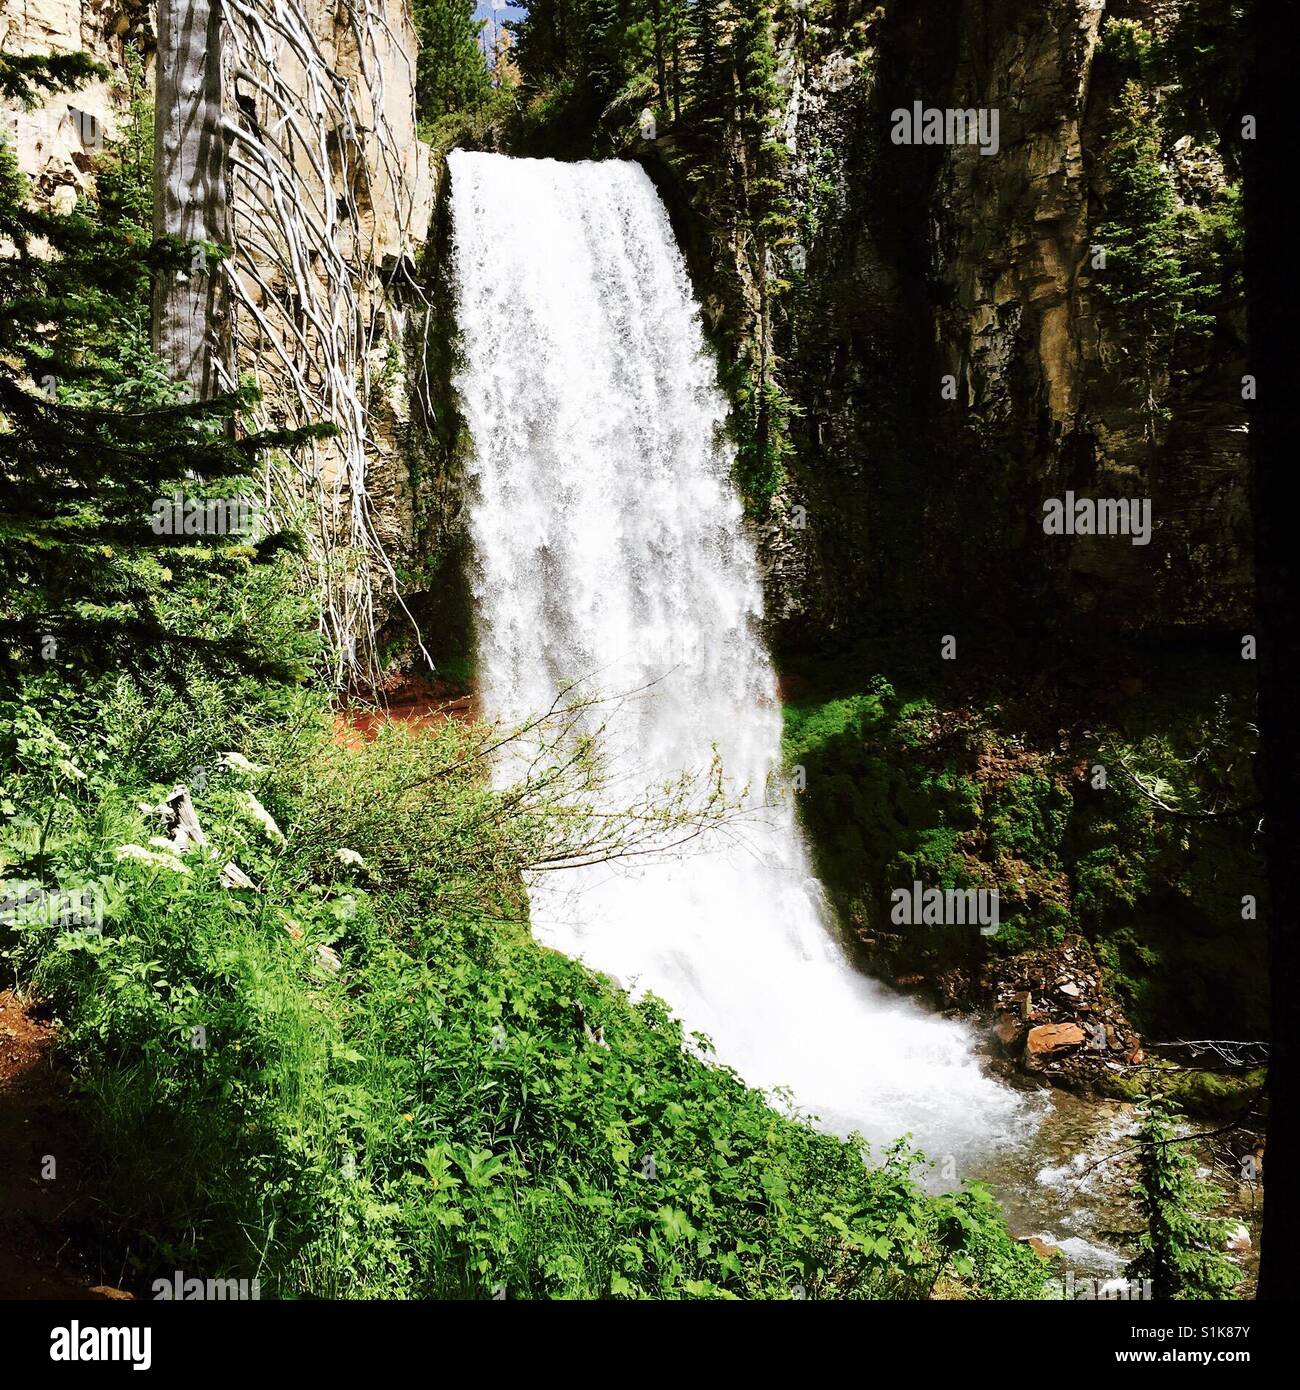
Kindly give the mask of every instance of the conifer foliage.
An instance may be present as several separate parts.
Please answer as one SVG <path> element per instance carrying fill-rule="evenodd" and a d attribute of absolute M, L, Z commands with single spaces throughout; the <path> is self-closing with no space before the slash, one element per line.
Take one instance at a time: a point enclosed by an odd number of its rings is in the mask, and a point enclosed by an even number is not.
<path fill-rule="evenodd" d="M 492 87 L 482 42 L 483 21 L 475 18 L 475 0 L 414 0 L 412 11 L 419 43 L 416 80 L 421 122 L 432 123 L 450 114 L 471 112 L 485 103 L 491 95 Z"/>
<path fill-rule="evenodd" d="M 1198 1176 L 1196 1155 L 1178 1132 L 1178 1115 L 1168 1098 L 1154 1091 L 1147 1096 L 1139 1116 L 1137 1172 L 1131 1191 L 1146 1226 L 1137 1238 L 1137 1254 L 1126 1270 L 1130 1278 L 1150 1280 L 1152 1296 L 1158 1300 L 1219 1299 L 1232 1297 L 1241 1277 L 1223 1249 L 1229 1223 L 1210 1215 L 1222 1203 L 1222 1194 Z"/>
<path fill-rule="evenodd" d="M 239 436 L 238 416 L 250 397 L 238 392 L 200 403 L 188 403 L 147 347 L 150 277 L 184 264 L 193 248 L 153 240 L 147 224 L 147 179 L 140 123 L 148 120 L 147 104 L 137 91 L 131 130 L 97 157 L 106 176 L 102 201 L 83 200 L 69 213 L 37 205 L 9 147 L 0 140 L 0 243 L 12 249 L 0 258 L 0 666 L 8 677 L 59 667 L 67 675 L 119 668 L 178 670 L 182 651 L 217 665 L 288 674 L 279 659 L 260 650 L 256 634 L 218 641 L 167 616 L 169 587 L 196 566 L 208 566 L 214 575 L 268 560 L 288 542 L 285 536 L 185 533 L 155 526 L 159 504 L 181 492 L 194 500 L 251 493 L 261 451 L 292 443 L 300 434 Z M 13 58 L 0 54 L 0 91 L 27 104 L 73 89 L 104 71 L 84 55 Z"/>

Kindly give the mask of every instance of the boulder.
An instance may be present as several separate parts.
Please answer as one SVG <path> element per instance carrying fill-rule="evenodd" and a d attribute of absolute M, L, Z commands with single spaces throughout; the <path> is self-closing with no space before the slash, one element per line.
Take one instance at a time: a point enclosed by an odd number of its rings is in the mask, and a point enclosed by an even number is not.
<path fill-rule="evenodd" d="M 1019 1237 L 1017 1243 L 1029 1246 L 1036 1254 L 1045 1259 L 1066 1260 L 1065 1252 L 1045 1238 L 1037 1235 L 1032 1235 L 1027 1237 Z"/>
<path fill-rule="evenodd" d="M 1026 1056 L 1030 1065 L 1046 1060 L 1054 1054 L 1066 1049 L 1080 1046 L 1085 1040 L 1084 1031 L 1075 1023 L 1061 1023 L 1037 1026 L 1029 1030 L 1026 1041 Z"/>
<path fill-rule="evenodd" d="M 1023 1038 L 1023 1027 L 1021 1022 L 1014 1014 L 1000 1011 L 994 1025 L 994 1034 L 1001 1047 L 1010 1053 L 1017 1050 Z"/>

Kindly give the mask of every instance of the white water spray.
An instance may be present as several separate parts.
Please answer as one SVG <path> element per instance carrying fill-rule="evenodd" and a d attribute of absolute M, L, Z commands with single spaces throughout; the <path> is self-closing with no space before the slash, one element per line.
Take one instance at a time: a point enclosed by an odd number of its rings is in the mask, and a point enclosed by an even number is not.
<path fill-rule="evenodd" d="M 729 475 L 732 455 L 722 430 L 726 412 L 685 268 L 661 202 L 643 169 L 630 162 L 569 164 L 454 151 L 450 158 L 463 369 L 456 382 L 473 440 L 471 529 L 475 552 L 481 695 L 486 713 L 515 723 L 548 708 L 565 682 L 594 676 L 606 692 L 650 689 L 620 709 L 610 751 L 623 782 L 658 783 L 720 755 L 727 781 L 761 803 L 779 771 L 781 718 L 773 670 L 759 634 L 762 597 L 759 571 Z M 959 1156 L 1008 1138 L 1025 1112 L 1019 1097 L 981 1072 L 962 1026 L 926 1015 L 858 974 L 833 939 L 789 803 L 779 801 L 701 854 L 633 869 L 613 864 L 537 876 L 530 888 L 532 923 L 538 938 L 662 999 L 752 1085 L 790 1088 L 799 1106 L 841 1135 L 856 1129 L 878 1146 L 909 1132 L 932 1157 Z"/>

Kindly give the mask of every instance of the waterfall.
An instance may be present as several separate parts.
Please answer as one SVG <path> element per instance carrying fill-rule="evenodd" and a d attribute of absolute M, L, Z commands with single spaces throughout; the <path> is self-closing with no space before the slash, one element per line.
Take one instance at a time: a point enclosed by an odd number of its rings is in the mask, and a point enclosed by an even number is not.
<path fill-rule="evenodd" d="M 731 789 L 746 792 L 754 812 L 685 857 L 633 867 L 613 864 L 535 875 L 529 890 L 534 933 L 543 941 L 665 1001 L 688 1028 L 709 1035 L 720 1058 L 754 1086 L 789 1089 L 797 1105 L 836 1133 L 860 1132 L 877 1147 L 910 1132 L 931 1157 L 960 1159 L 1010 1136 L 1025 1114 L 1020 1098 L 981 1071 L 963 1026 L 927 1015 L 859 974 L 835 940 L 788 800 L 767 795 L 779 779 L 781 718 L 773 668 L 760 636 L 761 577 L 730 475 L 731 451 L 723 431 L 726 412 L 686 271 L 663 206 L 643 169 L 631 162 L 569 164 L 454 151 L 450 159 L 462 366 L 456 384 L 473 443 L 471 520 L 482 706 L 511 723 L 548 708 L 565 681 L 594 677 L 607 692 L 642 691 L 615 715 L 608 748 L 624 790 L 707 765 L 716 751 Z"/>

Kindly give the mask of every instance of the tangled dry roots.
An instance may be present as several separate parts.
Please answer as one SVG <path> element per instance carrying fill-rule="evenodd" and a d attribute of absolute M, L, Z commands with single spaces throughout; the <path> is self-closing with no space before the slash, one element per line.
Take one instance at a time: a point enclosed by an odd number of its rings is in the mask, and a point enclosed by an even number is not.
<path fill-rule="evenodd" d="M 383 0 L 338 0 L 309 18 L 310 0 L 224 0 L 222 42 L 234 255 L 227 264 L 232 285 L 238 370 L 255 374 L 262 392 L 259 424 L 285 426 L 330 421 L 339 434 L 270 459 L 266 476 L 266 505 L 279 523 L 300 526 L 307 536 L 308 564 L 320 604 L 321 629 L 337 689 L 375 688 L 377 601 L 385 586 L 400 600 L 394 568 L 377 531 L 367 479 L 374 462 L 394 446 L 378 437 L 374 424 L 388 411 L 391 367 L 410 314 L 418 314 L 427 333 L 429 305 L 413 274 L 415 192 L 411 170 L 414 148 L 399 149 L 390 113 L 414 110 L 414 60 L 390 28 Z M 384 208 L 385 244 L 379 244 L 377 208 Z M 413 374 L 414 390 L 424 392 L 421 361 Z"/>

